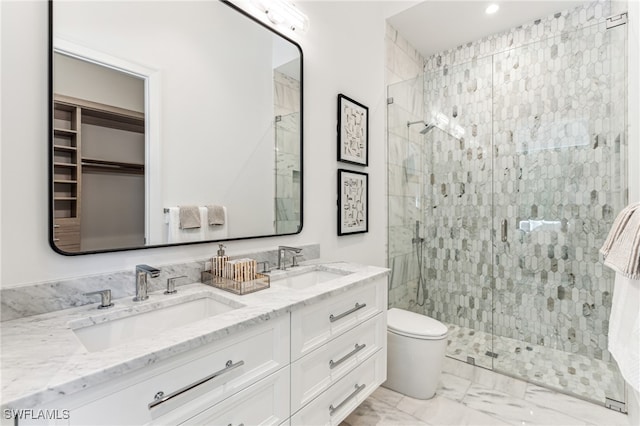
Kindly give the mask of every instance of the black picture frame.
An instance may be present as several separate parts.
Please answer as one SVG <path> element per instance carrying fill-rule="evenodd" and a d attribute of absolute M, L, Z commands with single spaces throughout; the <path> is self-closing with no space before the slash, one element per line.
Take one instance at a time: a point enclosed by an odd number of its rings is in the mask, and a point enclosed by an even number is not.
<path fill-rule="evenodd" d="M 338 104 L 337 149 L 337 161 L 365 166 L 368 166 L 369 115 L 368 111 L 368 107 L 350 98 L 343 94 L 338 94 Z"/>
<path fill-rule="evenodd" d="M 368 204 L 369 200 L 368 181 L 368 175 L 367 173 L 343 169 L 338 169 L 338 236 L 368 232 Z"/>

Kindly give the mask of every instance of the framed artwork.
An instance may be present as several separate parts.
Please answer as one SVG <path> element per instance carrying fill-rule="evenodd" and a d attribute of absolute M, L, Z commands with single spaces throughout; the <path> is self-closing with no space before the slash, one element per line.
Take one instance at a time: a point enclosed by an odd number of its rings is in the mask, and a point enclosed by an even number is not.
<path fill-rule="evenodd" d="M 343 235 L 368 232 L 368 175 L 365 173 L 341 169 L 338 169 L 338 236 Z"/>
<path fill-rule="evenodd" d="M 338 161 L 366 166 L 368 165 L 368 107 L 365 106 L 342 94 L 338 94 Z"/>

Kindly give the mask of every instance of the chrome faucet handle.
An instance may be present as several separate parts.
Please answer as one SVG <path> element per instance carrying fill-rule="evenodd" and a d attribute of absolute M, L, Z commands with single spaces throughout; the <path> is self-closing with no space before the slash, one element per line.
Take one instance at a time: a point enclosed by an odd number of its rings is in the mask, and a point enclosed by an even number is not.
<path fill-rule="evenodd" d="M 258 266 L 262 264 L 263 266 L 262 271 L 261 269 L 260 273 L 270 273 L 271 271 L 269 261 L 259 261 L 261 262 L 257 262 L 257 264 Z"/>
<path fill-rule="evenodd" d="M 178 292 L 175 288 L 175 281 L 182 278 L 187 278 L 187 276 L 179 276 L 175 277 L 172 277 L 167 279 L 167 288 L 164 294 L 167 295 L 174 294 Z"/>
<path fill-rule="evenodd" d="M 98 307 L 98 309 L 105 309 L 114 306 L 114 305 L 111 301 L 111 290 L 109 289 L 103 289 L 105 290 L 101 290 L 85 293 L 84 292 L 84 296 L 99 295 L 101 296 L 101 303 Z"/>
<path fill-rule="evenodd" d="M 302 248 L 293 247 L 289 246 L 278 246 L 278 269 L 281 270 L 286 270 L 285 255 L 286 252 L 289 251 L 293 252 L 295 254 L 301 253 L 302 252 Z M 297 262 L 296 265 L 294 266 L 297 266 Z"/>
<path fill-rule="evenodd" d="M 291 267 L 295 267 L 299 266 L 298 262 L 298 258 L 300 258 L 304 256 L 305 255 L 299 254 L 294 254 L 292 257 L 292 262 Z"/>

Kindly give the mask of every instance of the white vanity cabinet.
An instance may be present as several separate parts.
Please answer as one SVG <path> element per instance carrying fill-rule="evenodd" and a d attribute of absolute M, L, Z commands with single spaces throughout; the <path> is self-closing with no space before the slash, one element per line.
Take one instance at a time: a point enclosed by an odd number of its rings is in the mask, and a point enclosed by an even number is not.
<path fill-rule="evenodd" d="M 241 391 L 263 380 L 274 380 L 273 374 L 283 370 L 287 380 L 279 376 L 279 390 L 288 396 L 289 356 L 290 344 L 289 315 L 284 316 L 233 334 L 229 337 L 138 372 L 58 401 L 43 408 L 49 410 L 70 410 L 68 420 L 45 423 L 41 421 L 33 423 L 19 421 L 20 424 L 108 425 L 179 424 L 187 421 L 195 415 L 209 409 L 224 400 L 227 405 L 238 396 L 242 399 Z M 285 412 L 279 414 L 288 416 L 288 403 Z"/>
<path fill-rule="evenodd" d="M 291 371 L 291 425 L 313 425 L 338 424 L 361 402 L 386 380 L 386 331 L 387 285 L 385 276 L 368 284 L 334 296 L 329 299 L 293 312 L 291 327 L 292 362 Z"/>
<path fill-rule="evenodd" d="M 201 347 L 194 341 L 193 349 L 153 364 L 153 354 L 149 355 L 148 366 L 123 375 L 116 370 L 123 364 L 114 363 L 114 371 L 104 370 L 116 378 L 101 384 L 92 384 L 90 376 L 86 377 L 87 388 L 34 409 L 34 413 L 57 414 L 59 419 L 31 421 L 23 418 L 17 421 L 17 425 L 190 425 L 328 425 L 337 425 L 379 386 L 386 380 L 386 345 L 387 277 L 383 275 L 365 282 L 356 282 L 315 298 L 302 299 L 305 304 L 274 318 L 240 329 L 229 328 L 227 336 Z M 107 358 L 117 351 L 115 347 L 100 354 Z"/>

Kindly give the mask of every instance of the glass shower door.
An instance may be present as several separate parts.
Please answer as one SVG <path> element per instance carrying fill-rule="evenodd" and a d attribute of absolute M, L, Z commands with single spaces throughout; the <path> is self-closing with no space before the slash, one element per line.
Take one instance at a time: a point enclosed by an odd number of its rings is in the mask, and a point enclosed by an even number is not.
<path fill-rule="evenodd" d="M 599 250 L 616 215 L 625 206 L 625 117 L 626 113 L 625 40 L 626 26 L 608 29 L 604 23 L 495 55 L 493 59 L 493 96 L 494 176 L 493 189 L 495 262 L 494 266 L 493 361 L 494 369 L 602 403 L 608 398 L 624 402 L 624 387 L 615 363 L 607 350 L 607 336 L 614 274 L 603 266 Z"/>
<path fill-rule="evenodd" d="M 492 368 L 492 358 L 486 356 L 492 349 L 492 284 L 493 264 L 491 227 L 493 214 L 492 199 L 492 62 L 490 56 L 454 66 L 447 66 L 425 75 L 425 118 L 431 129 L 424 136 L 424 222 L 426 228 L 424 254 L 427 301 L 422 312 L 447 324 L 449 328 L 449 342 L 447 356 L 487 368 Z"/>

